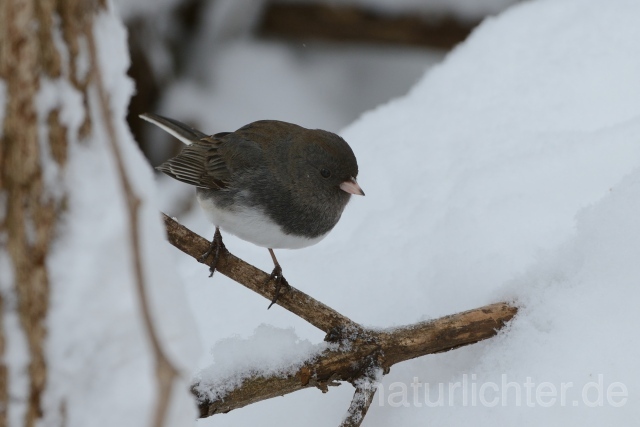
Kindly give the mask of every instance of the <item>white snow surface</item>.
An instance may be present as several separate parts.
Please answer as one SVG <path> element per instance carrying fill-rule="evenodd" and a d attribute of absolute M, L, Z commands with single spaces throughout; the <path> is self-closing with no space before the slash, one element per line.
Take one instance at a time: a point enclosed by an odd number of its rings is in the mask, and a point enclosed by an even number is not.
<path fill-rule="evenodd" d="M 284 329 L 262 324 L 258 327 L 251 336 L 245 339 L 238 337 L 227 338 L 219 341 L 215 344 L 211 352 L 214 361 L 213 365 L 201 371 L 195 381 L 198 385 L 196 389 L 199 395 L 212 399 L 223 398 L 228 392 L 241 385 L 244 379 L 256 374 L 265 375 L 285 376 L 296 372 L 305 362 L 310 361 L 329 346 L 325 342 L 314 344 L 307 340 L 301 340 L 292 328 Z"/>
<path fill-rule="evenodd" d="M 385 377 L 364 422 L 364 426 L 413 425 L 632 425 L 639 418 L 640 346 L 634 339 L 639 313 L 640 249 L 640 78 L 640 3 L 630 0 L 612 0 L 605 6 L 598 0 L 544 0 L 521 4 L 485 22 L 440 65 L 429 71 L 408 95 L 369 112 L 342 132 L 357 156 L 360 168 L 358 179 L 367 196 L 353 199 L 333 232 L 321 244 L 298 251 L 278 251 L 277 256 L 290 283 L 358 322 L 377 327 L 393 327 L 506 300 L 521 307 L 518 315 L 496 338 L 450 352 L 421 358 L 395 366 Z M 276 306 L 267 312 L 267 301 L 218 274 L 208 280 L 206 268 L 183 256 L 178 264 L 206 348 L 216 347 L 213 366 L 208 355 L 199 364 L 215 378 L 240 378 L 258 364 L 260 351 L 276 352 L 262 334 L 283 334 L 261 326 L 257 337 L 245 342 L 263 322 L 278 328 L 294 328 L 299 341 L 321 342 L 323 334 Z M 352 388 L 346 384 L 323 395 L 318 390 L 307 390 L 197 422 L 203 426 L 267 424 L 323 426 L 338 425 L 350 403 Z M 232 252 L 267 271 L 271 268 L 268 252 L 227 235 L 224 241 Z M 178 219 L 197 232 L 210 238 L 214 229 L 197 210 Z M 164 205 L 173 198 L 183 200 L 179 186 L 162 179 Z M 236 345 L 214 344 L 236 334 Z M 221 354 L 240 365 L 219 362 Z M 283 365 L 291 347 L 282 346 Z M 189 108 L 206 109 L 202 100 Z"/>

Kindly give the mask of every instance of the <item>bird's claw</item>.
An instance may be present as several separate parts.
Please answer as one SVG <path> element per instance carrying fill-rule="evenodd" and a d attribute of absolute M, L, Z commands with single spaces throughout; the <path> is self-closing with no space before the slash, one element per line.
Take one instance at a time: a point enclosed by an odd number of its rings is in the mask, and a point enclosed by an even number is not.
<path fill-rule="evenodd" d="M 288 290 L 290 286 L 287 281 L 282 274 L 282 270 L 280 266 L 276 265 L 273 270 L 266 282 L 263 284 L 266 285 L 273 280 L 275 283 L 275 292 L 272 300 L 268 308 L 269 309 L 276 303 L 281 293 L 283 287 Z"/>
<path fill-rule="evenodd" d="M 199 261 L 203 262 L 213 253 L 214 256 L 212 261 L 209 265 L 209 269 L 210 273 L 209 277 L 212 277 L 216 269 L 220 256 L 221 252 L 226 249 L 221 236 L 219 229 L 216 229 L 213 239 L 208 250 L 204 254 L 200 256 Z"/>

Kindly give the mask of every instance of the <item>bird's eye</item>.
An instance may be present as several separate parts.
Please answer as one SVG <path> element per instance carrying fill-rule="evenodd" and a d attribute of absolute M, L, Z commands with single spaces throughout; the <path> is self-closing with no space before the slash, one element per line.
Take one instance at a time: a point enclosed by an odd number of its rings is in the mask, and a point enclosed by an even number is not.
<path fill-rule="evenodd" d="M 331 174 L 330 170 L 324 168 L 320 170 L 321 175 L 325 178 L 329 178 L 331 175 Z"/>

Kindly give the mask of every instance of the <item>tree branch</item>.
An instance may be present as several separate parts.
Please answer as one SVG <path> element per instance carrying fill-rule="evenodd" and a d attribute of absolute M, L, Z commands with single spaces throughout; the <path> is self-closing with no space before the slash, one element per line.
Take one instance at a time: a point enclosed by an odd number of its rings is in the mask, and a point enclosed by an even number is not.
<path fill-rule="evenodd" d="M 224 396 L 213 399 L 206 397 L 206 384 L 197 384 L 192 388 L 199 400 L 200 416 L 204 417 L 237 409 L 256 402 L 314 386 L 326 392 L 328 385 L 334 385 L 336 381 L 347 381 L 356 385 L 356 392 L 347 416 L 343 422 L 343 426 L 357 426 L 365 415 L 375 391 L 365 385 L 371 382 L 371 370 L 381 369 L 386 374 L 394 364 L 424 355 L 446 351 L 477 342 L 494 336 L 500 328 L 516 314 L 517 309 L 503 302 L 490 305 L 433 320 L 391 329 L 381 330 L 366 329 L 337 312 L 296 289 L 292 288 L 278 299 L 278 304 L 328 333 L 325 340 L 339 342 L 338 346 L 331 347 L 287 376 L 255 376 L 246 378 L 241 385 Z M 273 296 L 273 289 L 264 287 L 268 274 L 244 262 L 225 250 L 220 257 L 218 269 L 223 274 L 270 300 Z M 173 245 L 196 259 L 209 248 L 209 242 L 164 214 L 169 240 Z"/>
<path fill-rule="evenodd" d="M 345 417 L 339 427 L 356 427 L 360 426 L 373 400 L 376 391 L 375 382 L 369 379 L 365 379 L 361 383 L 357 384 L 352 401 Z"/>
<path fill-rule="evenodd" d="M 270 2 L 266 5 L 262 18 L 257 27 L 259 34 L 291 39 L 322 40 L 345 42 L 358 42 L 396 44 L 443 49 L 450 49 L 467 37 L 477 22 L 464 22 L 447 15 L 425 15 L 421 17 L 419 13 L 389 14 L 377 13 L 362 7 L 345 5 L 335 2 L 330 4 L 279 2 Z"/>
<path fill-rule="evenodd" d="M 443 352 L 474 343 L 494 336 L 500 328 L 516 314 L 517 309 L 504 303 L 497 303 L 430 321 L 391 330 L 379 331 L 367 330 L 363 335 L 348 341 L 336 348 L 327 349 L 316 358 L 288 376 L 258 376 L 247 378 L 242 385 L 223 397 L 211 400 L 203 395 L 199 395 L 200 416 L 205 417 L 243 407 L 249 404 L 314 386 L 326 391 L 326 384 L 337 381 L 345 381 L 355 383 L 366 376 L 372 367 L 380 367 L 386 374 L 392 366 L 403 361 L 433 353 Z M 203 385 L 199 384 L 193 390 L 201 390 Z"/>
<path fill-rule="evenodd" d="M 284 308 L 325 332 L 334 332 L 339 328 L 360 331 L 364 329 L 351 320 L 301 291 L 291 287 L 279 296 L 276 304 Z M 233 255 L 225 249 L 220 255 L 216 270 L 269 300 L 273 299 L 275 287 L 264 285 L 270 275 L 249 264 Z M 206 265 L 211 263 L 213 255 L 203 260 L 199 258 L 211 247 L 209 241 L 191 231 L 163 213 L 169 241 L 172 245 Z"/>

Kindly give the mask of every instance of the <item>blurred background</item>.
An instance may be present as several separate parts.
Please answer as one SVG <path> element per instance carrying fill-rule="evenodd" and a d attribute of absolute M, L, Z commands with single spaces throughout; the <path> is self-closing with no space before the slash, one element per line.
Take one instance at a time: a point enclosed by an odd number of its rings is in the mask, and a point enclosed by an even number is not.
<path fill-rule="evenodd" d="M 479 22 L 513 4 L 516 0 L 321 0 L 274 1 L 269 0 L 116 0 L 116 7 L 128 28 L 131 57 L 130 76 L 135 80 L 137 91 L 131 102 L 128 121 L 136 139 L 154 167 L 178 151 L 180 143 L 137 117 L 140 113 L 151 111 L 179 119 L 207 133 L 232 131 L 252 121 L 263 119 L 277 119 L 292 122 L 308 127 L 338 132 L 366 111 L 405 94 L 425 71 L 443 59 L 446 53 L 467 37 Z"/>

